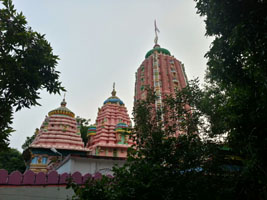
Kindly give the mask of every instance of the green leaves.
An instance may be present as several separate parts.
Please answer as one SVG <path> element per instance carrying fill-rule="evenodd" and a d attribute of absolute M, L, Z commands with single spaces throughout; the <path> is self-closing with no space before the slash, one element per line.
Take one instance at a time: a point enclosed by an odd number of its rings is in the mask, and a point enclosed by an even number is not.
<path fill-rule="evenodd" d="M 27 137 L 25 141 L 22 146 L 23 151 L 25 151 L 30 145 L 34 140 L 36 136 L 36 133 L 34 134 L 30 137 Z M 40 131 L 38 129 L 35 131 Z"/>
<path fill-rule="evenodd" d="M 234 177 L 234 182 L 239 183 L 233 186 L 232 190 L 240 192 L 240 195 L 256 194 L 253 198 L 261 199 L 266 192 L 266 172 L 267 164 L 264 152 L 267 152 L 266 120 L 267 106 L 267 90 L 266 86 L 267 72 L 266 68 L 267 64 L 267 60 L 265 54 L 267 48 L 266 27 L 267 29 L 266 1 L 254 1 L 246 0 L 238 1 L 200 0 L 196 0 L 198 12 L 201 16 L 206 16 L 206 27 L 208 36 L 216 36 L 209 51 L 206 55 L 208 59 L 208 68 L 206 78 L 209 85 L 206 89 L 206 97 L 212 94 L 212 98 L 206 98 L 209 103 L 211 109 L 203 109 L 211 123 L 212 130 L 212 134 L 227 134 L 227 138 L 228 146 L 233 149 L 234 154 L 240 155 L 245 159 L 244 163 L 245 165 L 239 177 Z M 240 186 L 241 182 L 244 185 Z"/>
<path fill-rule="evenodd" d="M 26 167 L 25 166 L 23 158 L 21 154 L 18 150 L 14 149 L 8 149 L 7 151 L 1 152 L 0 153 L 0 167 L 1 169 L 5 169 L 10 173 L 17 170 L 21 172 L 22 173 L 24 173 Z"/>
<path fill-rule="evenodd" d="M 88 119 L 85 119 L 78 116 L 77 115 L 76 120 L 79 126 L 81 136 L 85 146 L 87 145 L 88 139 L 88 134 L 89 122 L 92 120 Z"/>
<path fill-rule="evenodd" d="M 219 188 L 223 185 L 218 180 L 221 173 L 226 177 L 220 177 L 222 182 L 226 183 L 229 177 L 220 167 L 224 162 L 224 158 L 216 157 L 220 145 L 207 140 L 202 140 L 199 136 L 197 127 L 201 126 L 204 122 L 199 118 L 203 115 L 199 109 L 199 105 L 203 98 L 203 92 L 197 85 L 199 81 L 191 81 L 187 87 L 176 93 L 175 97 L 165 97 L 163 101 L 163 105 L 162 109 L 155 110 L 155 96 L 151 90 L 148 91 L 148 96 L 146 100 L 136 102 L 134 109 L 134 116 L 135 126 L 132 131 L 132 136 L 136 144 L 128 150 L 128 156 L 126 164 L 122 167 L 113 167 L 114 177 L 107 182 L 105 177 L 103 181 L 93 180 L 83 187 L 75 185 L 72 186 L 75 192 L 75 197 L 82 199 L 95 199 L 99 198 L 108 199 L 198 199 L 200 196 L 206 199 L 212 199 L 221 194 L 226 195 L 225 190 Z"/>
<path fill-rule="evenodd" d="M 36 101 L 40 98 L 38 90 L 45 89 L 50 93 L 59 93 L 65 90 L 59 81 L 59 72 L 55 70 L 55 68 L 59 57 L 53 54 L 51 46 L 42 34 L 35 32 L 29 27 L 27 26 L 27 22 L 22 13 L 17 13 L 11 0 L 2 0 L 4 8 L 0 9 L 0 92 L 1 110 L 0 123 L 3 127 L 0 131 L 0 135 L 3 135 L 3 140 L 7 141 L 7 138 L 10 132 L 8 130 L 11 123 L 11 118 L 14 108 L 16 112 L 24 107 L 28 108 L 37 105 L 41 105 Z"/>
<path fill-rule="evenodd" d="M 71 198 L 74 200 L 81 200 L 94 199 L 109 200 L 116 199 L 114 195 L 114 192 L 111 186 L 112 184 L 112 178 L 105 176 L 104 176 L 100 179 L 96 180 L 92 178 L 89 178 L 86 183 L 86 187 L 82 187 L 70 181 L 69 185 L 66 187 L 69 188 L 71 187 L 74 190 L 75 194 L 76 195 Z"/>

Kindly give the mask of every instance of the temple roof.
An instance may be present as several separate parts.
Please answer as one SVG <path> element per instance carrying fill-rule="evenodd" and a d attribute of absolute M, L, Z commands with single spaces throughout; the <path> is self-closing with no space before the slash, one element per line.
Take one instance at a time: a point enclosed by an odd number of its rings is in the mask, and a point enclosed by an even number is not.
<path fill-rule="evenodd" d="M 90 125 L 88 128 L 87 135 L 95 135 L 96 133 L 96 125 Z"/>
<path fill-rule="evenodd" d="M 59 149 L 85 151 L 84 144 L 80 135 L 79 129 L 77 128 L 77 124 L 74 113 L 67 108 L 66 107 L 66 102 L 64 98 L 60 107 L 49 112 L 41 126 L 40 130 L 37 134 L 35 139 L 30 146 L 32 148 L 42 148 L 47 149 L 54 148 Z"/>
<path fill-rule="evenodd" d="M 104 101 L 104 104 L 108 103 L 112 103 L 116 104 L 119 103 L 120 105 L 124 105 L 123 101 L 122 101 L 117 97 L 109 97 L 108 99 Z"/>
<path fill-rule="evenodd" d="M 119 103 L 120 105 L 124 105 L 123 101 L 119 99 L 116 95 L 115 87 L 115 83 L 113 86 L 113 91 L 111 92 L 112 96 L 108 98 L 108 99 L 104 101 L 104 105 L 107 103 L 115 104 Z"/>
<path fill-rule="evenodd" d="M 152 55 L 154 51 L 158 51 L 156 52 L 171 56 L 170 52 L 166 49 L 165 48 L 161 48 L 160 45 L 157 44 L 153 47 L 154 48 L 147 52 L 147 54 L 145 56 L 145 58 L 147 58 L 151 55 Z"/>
<path fill-rule="evenodd" d="M 61 103 L 61 106 L 53 110 L 48 113 L 49 116 L 54 115 L 66 115 L 71 117 L 75 117 L 75 114 L 70 110 L 66 107 L 66 103 L 67 104 L 65 100 L 65 97 Z"/>
<path fill-rule="evenodd" d="M 91 150 L 93 155 L 113 157 L 115 156 L 122 157 L 126 157 L 127 153 L 126 149 L 131 146 L 133 142 L 131 138 L 129 138 L 129 133 L 130 129 L 129 127 L 131 124 L 130 118 L 127 112 L 127 108 L 125 107 L 123 102 L 116 96 L 115 83 L 113 86 L 113 90 L 110 97 L 105 101 L 103 106 L 99 110 L 97 116 L 96 123 L 96 127 L 94 126 L 89 127 L 88 134 L 90 137 L 87 144 L 88 149 Z M 118 150 L 121 149 L 121 151 Z"/>

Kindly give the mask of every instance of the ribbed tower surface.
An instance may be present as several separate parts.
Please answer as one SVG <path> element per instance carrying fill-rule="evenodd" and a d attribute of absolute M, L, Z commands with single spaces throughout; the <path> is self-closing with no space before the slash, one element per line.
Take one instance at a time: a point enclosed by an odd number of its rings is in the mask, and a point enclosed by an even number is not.
<path fill-rule="evenodd" d="M 51 148 L 69 150 L 85 151 L 84 144 L 80 135 L 79 129 L 77 128 L 77 124 L 74 113 L 67 108 L 66 106 L 65 98 L 62 102 L 60 107 L 49 112 L 41 126 L 40 130 L 37 134 L 36 138 L 30 146 L 30 147 L 35 148 Z"/>
<path fill-rule="evenodd" d="M 138 100 L 145 99 L 147 94 L 145 89 L 148 85 L 148 87 L 153 88 L 159 98 L 157 104 L 160 105 L 163 98 L 167 95 L 175 94 L 175 91 L 185 87 L 187 84 L 187 78 L 185 73 L 183 64 L 173 56 L 172 57 L 170 53 L 167 49 L 161 48 L 157 43 L 146 55 L 144 60 L 138 69 L 136 73 L 135 92 L 135 101 Z"/>
<path fill-rule="evenodd" d="M 113 157 L 127 157 L 127 148 L 131 146 L 133 142 L 129 137 L 130 133 L 129 128 L 131 126 L 131 122 L 125 106 L 123 102 L 116 95 L 115 89 L 112 90 L 112 96 L 107 99 L 104 104 L 99 110 L 97 116 L 96 123 L 96 127 L 89 128 L 88 133 L 90 137 L 87 147 L 91 150 L 93 155 Z"/>

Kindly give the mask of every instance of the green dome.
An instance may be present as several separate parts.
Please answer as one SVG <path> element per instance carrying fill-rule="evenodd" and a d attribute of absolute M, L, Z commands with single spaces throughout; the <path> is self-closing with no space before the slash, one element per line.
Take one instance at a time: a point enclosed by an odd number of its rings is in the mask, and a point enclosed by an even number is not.
<path fill-rule="evenodd" d="M 159 45 L 155 45 L 154 48 L 147 52 L 147 55 L 146 53 L 145 58 L 147 58 L 152 54 L 153 54 L 154 51 L 158 51 L 156 52 L 164 54 L 171 56 L 170 52 L 166 49 L 165 48 L 161 48 Z"/>

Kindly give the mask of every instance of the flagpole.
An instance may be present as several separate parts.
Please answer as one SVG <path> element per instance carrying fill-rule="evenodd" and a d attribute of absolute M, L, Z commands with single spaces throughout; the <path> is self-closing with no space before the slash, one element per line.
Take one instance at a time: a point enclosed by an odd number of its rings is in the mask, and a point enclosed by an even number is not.
<path fill-rule="evenodd" d="M 156 20 L 154 20 L 155 36 L 154 42 L 156 46 L 157 44 L 158 46 L 158 33 L 160 32 L 156 24 Z"/>

